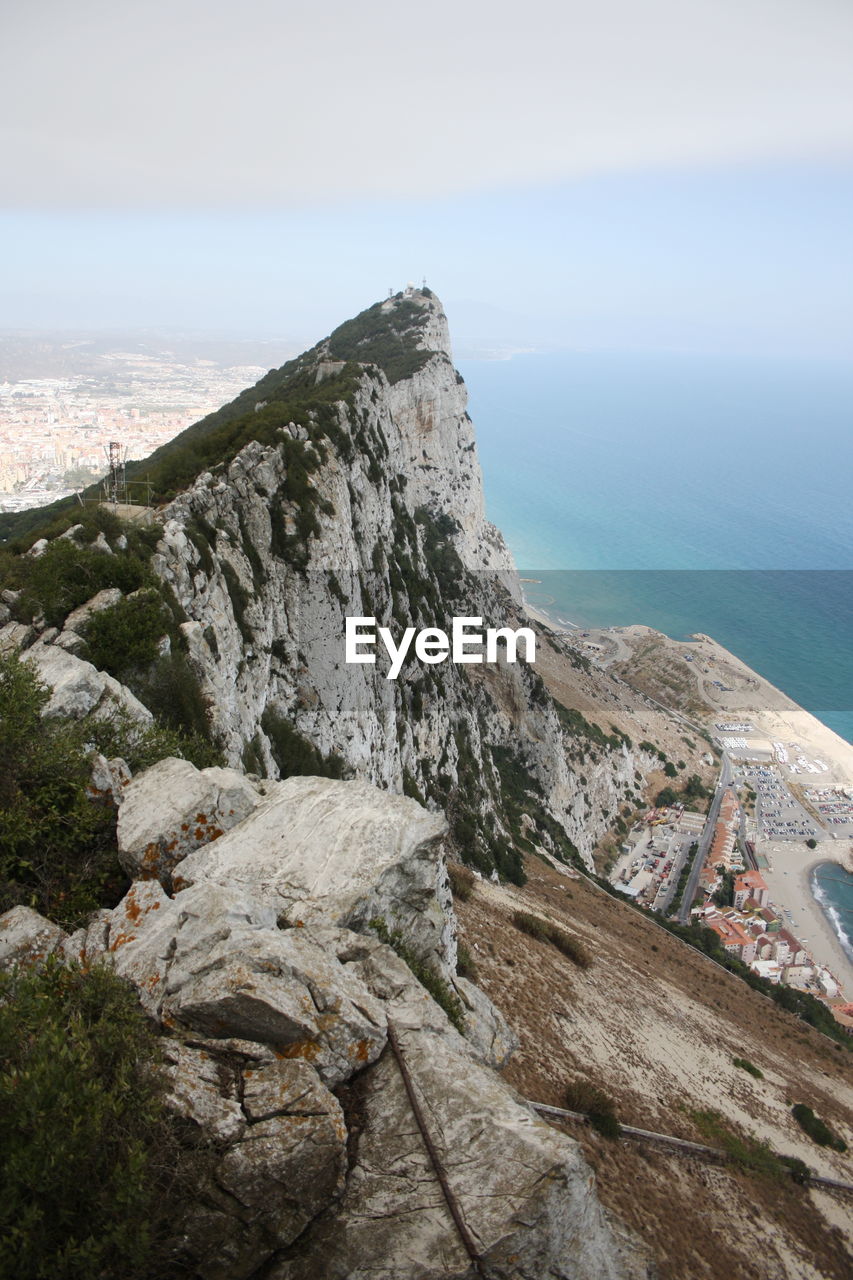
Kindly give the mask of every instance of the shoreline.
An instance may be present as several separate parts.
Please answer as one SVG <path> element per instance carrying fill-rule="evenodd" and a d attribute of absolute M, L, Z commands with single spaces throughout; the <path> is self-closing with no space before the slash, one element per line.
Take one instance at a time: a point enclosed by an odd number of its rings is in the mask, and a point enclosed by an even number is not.
<path fill-rule="evenodd" d="M 759 849 L 770 861 L 772 869 L 763 869 L 761 873 L 767 883 L 774 906 L 785 914 L 784 927 L 794 934 L 816 963 L 829 969 L 845 995 L 853 989 L 853 965 L 828 917 L 812 890 L 811 876 L 815 867 L 828 862 L 844 867 L 843 860 L 829 851 L 809 850 L 804 853 L 795 843 L 788 848 L 763 841 Z M 797 922 L 791 925 L 791 916 Z"/>
<path fill-rule="evenodd" d="M 756 736 L 768 740 L 796 740 L 806 751 L 832 761 L 832 781 L 853 784 L 853 746 L 708 635 L 697 633 L 688 641 L 676 641 L 639 623 L 615 628 L 588 628 L 596 639 L 605 638 L 615 646 L 619 660 L 630 659 L 630 639 L 652 633 L 666 640 L 677 654 L 689 649 L 741 676 L 742 688 L 712 698 L 705 681 L 697 674 L 697 690 L 706 709 L 704 718 L 706 727 L 713 735 L 715 719 L 740 717 L 754 721 Z M 848 872 L 853 864 L 853 839 L 836 842 L 831 840 L 826 829 L 815 850 L 806 849 L 800 842 L 759 841 L 756 848 L 774 870 L 762 870 L 772 899 L 789 929 L 818 964 L 829 969 L 848 998 L 853 994 L 853 963 L 831 921 L 812 888 L 811 877 L 814 867 L 831 861 Z M 564 629 L 543 609 L 531 605 L 524 599 L 524 607 L 528 616 L 551 630 Z M 599 664 L 606 669 L 610 658 Z"/>

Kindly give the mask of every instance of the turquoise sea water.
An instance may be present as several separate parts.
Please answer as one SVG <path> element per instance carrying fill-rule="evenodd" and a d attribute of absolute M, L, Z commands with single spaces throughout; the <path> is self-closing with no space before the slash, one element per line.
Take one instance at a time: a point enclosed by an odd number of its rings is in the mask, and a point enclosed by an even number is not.
<path fill-rule="evenodd" d="M 554 616 L 582 625 L 648 624 L 678 638 L 700 631 L 715 638 L 849 741 L 853 741 L 853 364 L 713 358 L 676 354 L 565 353 L 461 364 L 469 388 L 490 517 L 504 532 L 523 576 L 541 580 L 527 594 Z M 853 877 L 830 862 L 816 869 L 812 890 L 853 959 Z"/>
<path fill-rule="evenodd" d="M 523 576 L 543 580 L 530 594 L 552 612 L 581 625 L 614 625 L 643 622 L 677 637 L 700 631 L 711 635 L 850 741 L 853 736 L 853 364 L 758 360 L 673 354 L 562 353 L 462 364 L 478 438 L 489 514 L 506 536 Z"/>
<path fill-rule="evenodd" d="M 848 957 L 853 961 L 853 876 L 835 862 L 824 862 L 815 867 L 811 875 L 812 892 L 828 917 L 839 938 Z"/>

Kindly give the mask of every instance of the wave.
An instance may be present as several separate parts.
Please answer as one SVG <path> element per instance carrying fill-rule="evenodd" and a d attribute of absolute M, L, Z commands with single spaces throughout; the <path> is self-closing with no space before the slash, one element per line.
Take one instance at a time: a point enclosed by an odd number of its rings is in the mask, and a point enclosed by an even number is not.
<path fill-rule="evenodd" d="M 830 892 L 822 886 L 818 874 L 820 866 L 814 869 L 810 878 L 810 885 L 812 894 L 831 926 L 848 958 L 853 962 L 853 936 L 847 931 L 843 917 L 831 897 Z M 831 864 L 834 871 L 843 871 L 839 864 Z M 853 888 L 853 880 L 851 880 L 851 888 Z"/>

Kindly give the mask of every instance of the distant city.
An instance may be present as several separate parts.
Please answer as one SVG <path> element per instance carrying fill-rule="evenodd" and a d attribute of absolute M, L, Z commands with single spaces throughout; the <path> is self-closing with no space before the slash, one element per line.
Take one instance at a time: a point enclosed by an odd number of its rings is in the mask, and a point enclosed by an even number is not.
<path fill-rule="evenodd" d="M 40 334 L 0 333 L 0 511 L 17 511 L 43 505 L 69 495 L 105 475 L 107 468 L 106 450 L 110 442 L 119 442 L 128 460 L 144 458 L 188 426 L 235 397 L 244 388 L 300 350 L 300 345 L 285 341 L 253 341 L 138 333 L 96 334 Z"/>

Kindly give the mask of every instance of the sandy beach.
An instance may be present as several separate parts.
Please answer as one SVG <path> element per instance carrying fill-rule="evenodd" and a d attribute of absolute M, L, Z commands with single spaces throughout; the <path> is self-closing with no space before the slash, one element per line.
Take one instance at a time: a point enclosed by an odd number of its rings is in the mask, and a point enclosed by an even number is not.
<path fill-rule="evenodd" d="M 617 668 L 631 684 L 633 655 L 653 638 L 659 647 L 652 660 L 662 670 L 667 667 L 689 676 L 690 689 L 685 693 L 694 716 L 698 705 L 704 710 L 698 717 L 713 737 L 718 735 L 716 723 L 732 720 L 750 722 L 752 730 L 747 736 L 749 757 L 773 762 L 773 743 L 797 744 L 805 756 L 822 760 L 828 771 L 820 776 L 822 784 L 853 785 L 853 746 L 707 635 L 698 634 L 689 641 L 676 641 L 641 624 L 589 631 L 589 639 L 602 650 L 592 656 L 597 665 Z M 853 998 L 853 966 L 834 929 L 811 891 L 809 877 L 812 867 L 829 860 L 853 871 L 853 840 L 843 838 L 836 841 L 823 837 L 814 851 L 801 842 L 758 841 L 757 852 L 765 856 L 772 870 L 764 872 L 775 907 L 789 912 L 796 926 L 785 915 L 785 923 L 818 963 L 828 966 L 849 998 Z M 545 613 L 527 605 L 528 616 L 555 630 L 565 629 Z M 785 780 L 797 786 L 814 781 L 813 775 L 792 776 L 784 770 Z M 673 710 L 685 712 L 687 701 L 680 706 L 673 702 Z M 685 653 L 692 653 L 693 661 L 685 663 Z M 721 691 L 715 680 L 726 686 Z"/>
<path fill-rule="evenodd" d="M 833 973 L 848 996 L 853 992 L 853 966 L 823 911 L 811 892 L 810 873 L 815 866 L 831 860 L 843 865 L 836 852 L 824 843 L 815 850 L 808 850 L 799 844 L 762 841 L 757 848 L 767 858 L 771 869 L 761 871 L 769 887 L 771 900 L 777 909 L 787 908 L 793 918 L 794 926 L 785 916 L 785 924 L 819 964 L 826 965 Z"/>

